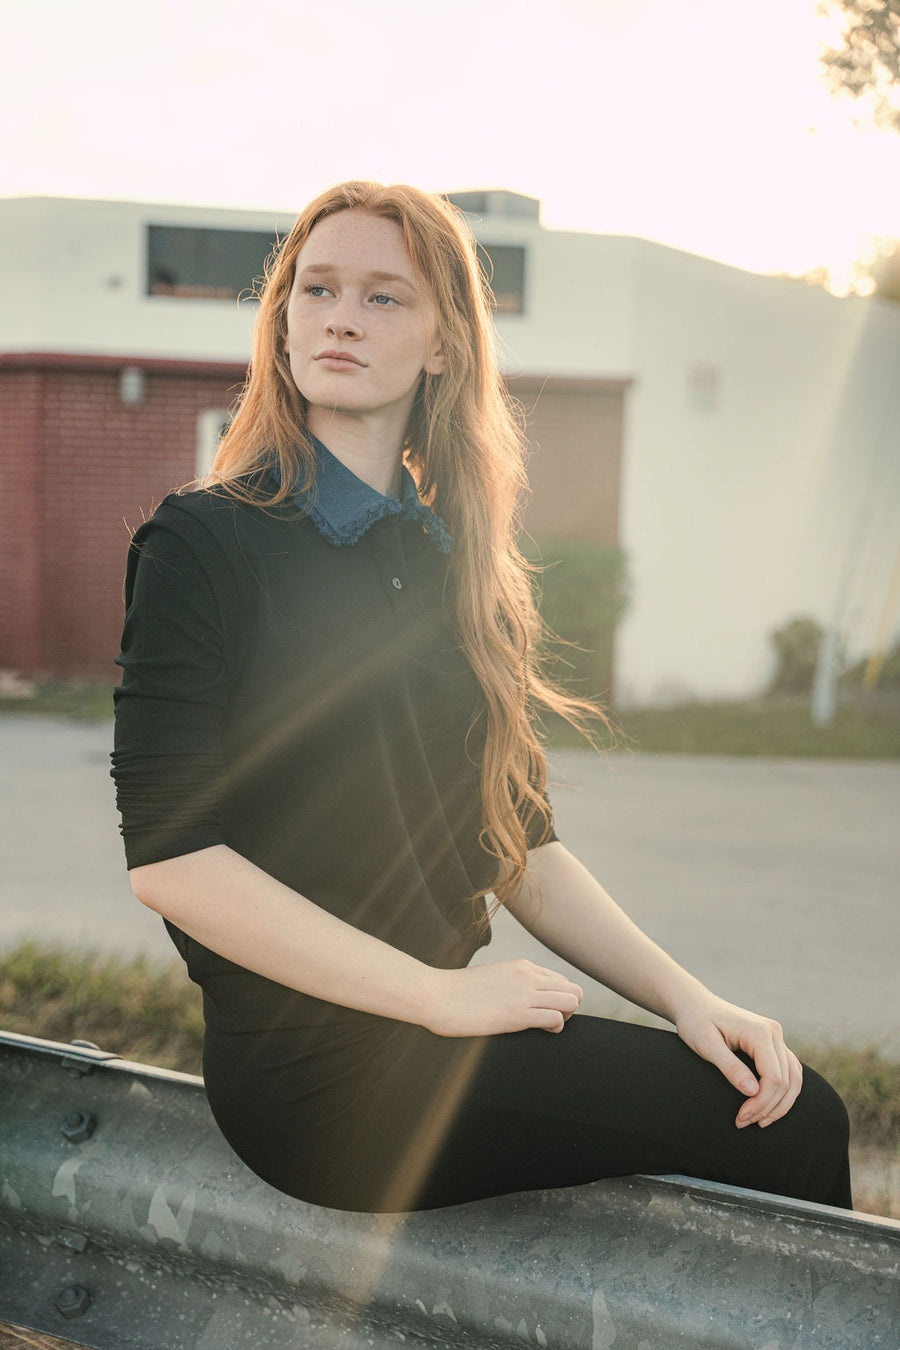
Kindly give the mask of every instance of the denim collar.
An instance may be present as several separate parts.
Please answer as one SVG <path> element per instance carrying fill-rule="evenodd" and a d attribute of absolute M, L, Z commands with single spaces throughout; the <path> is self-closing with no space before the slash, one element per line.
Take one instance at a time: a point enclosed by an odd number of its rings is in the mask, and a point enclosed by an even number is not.
<path fill-rule="evenodd" d="M 336 546 L 354 545 L 377 520 L 392 516 L 419 521 L 425 531 L 442 553 L 450 553 L 452 538 L 443 520 L 419 498 L 414 479 L 405 465 L 401 466 L 400 496 L 390 492 L 383 495 L 359 478 L 316 437 L 307 432 L 316 455 L 317 465 L 314 485 L 310 491 L 296 490 L 291 497 L 329 542 Z M 268 472 L 280 483 L 280 473 L 276 462 Z"/>

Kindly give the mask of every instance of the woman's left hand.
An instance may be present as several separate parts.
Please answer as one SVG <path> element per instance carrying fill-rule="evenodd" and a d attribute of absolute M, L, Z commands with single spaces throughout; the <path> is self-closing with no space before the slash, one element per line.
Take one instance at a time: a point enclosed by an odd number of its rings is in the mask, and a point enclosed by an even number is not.
<path fill-rule="evenodd" d="M 798 1096 L 802 1085 L 802 1068 L 798 1059 L 785 1044 L 781 1026 L 776 1021 L 753 1013 L 711 995 L 693 1006 L 676 1020 L 676 1030 L 681 1039 L 700 1056 L 715 1065 L 733 1085 L 747 1097 L 735 1118 L 739 1129 L 755 1123 L 765 1127 L 786 1114 Z M 751 1058 L 756 1067 L 757 1077 L 734 1052 L 740 1049 Z"/>

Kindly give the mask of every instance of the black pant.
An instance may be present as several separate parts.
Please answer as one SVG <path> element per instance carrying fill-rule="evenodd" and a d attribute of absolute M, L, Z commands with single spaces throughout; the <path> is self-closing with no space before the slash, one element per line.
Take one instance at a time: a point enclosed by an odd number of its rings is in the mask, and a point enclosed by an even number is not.
<path fill-rule="evenodd" d="M 701 1060 L 671 1032 L 581 1015 L 573 1017 L 559 1036 L 534 1029 L 500 1036 L 455 1040 L 437 1037 L 418 1027 L 359 1015 L 352 1035 L 336 1035 L 325 1054 L 301 1032 L 280 1029 L 269 1033 L 207 1034 L 203 1066 L 211 1108 L 225 1136 L 248 1165 L 273 1186 L 298 1198 L 336 1208 L 373 1211 L 427 1209 L 520 1190 L 575 1185 L 618 1174 L 675 1172 L 842 1207 L 852 1207 L 847 1149 L 848 1119 L 841 1100 L 820 1076 L 806 1068 L 803 1092 L 787 1116 L 768 1127 L 735 1128 L 734 1119 L 743 1098 L 714 1067 Z"/>

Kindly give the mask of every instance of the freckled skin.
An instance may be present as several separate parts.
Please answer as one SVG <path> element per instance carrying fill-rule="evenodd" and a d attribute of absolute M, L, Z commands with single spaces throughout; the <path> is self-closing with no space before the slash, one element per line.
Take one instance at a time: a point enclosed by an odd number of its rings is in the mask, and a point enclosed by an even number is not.
<path fill-rule="evenodd" d="M 295 383 L 306 400 L 308 425 L 315 434 L 327 436 L 327 426 L 336 414 L 352 417 L 387 416 L 405 428 L 422 372 L 439 373 L 442 368 L 434 306 L 415 273 L 398 225 L 365 212 L 352 209 L 324 219 L 314 228 L 299 254 L 287 314 L 287 350 Z M 320 358 L 327 351 L 347 353 L 362 364 Z"/>

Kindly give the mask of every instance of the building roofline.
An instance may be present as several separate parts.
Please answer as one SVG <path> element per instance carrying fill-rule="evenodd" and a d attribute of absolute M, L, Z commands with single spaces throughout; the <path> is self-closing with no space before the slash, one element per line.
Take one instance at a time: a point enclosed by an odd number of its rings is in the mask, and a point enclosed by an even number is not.
<path fill-rule="evenodd" d="M 248 362 L 148 357 L 132 354 L 121 354 L 46 352 L 0 352 L 0 369 L 81 370 L 108 371 L 137 366 L 151 373 L 191 376 L 208 375 L 244 378 L 248 369 Z M 634 377 L 572 377 L 551 375 L 507 373 L 503 377 L 514 395 L 546 392 L 595 394 L 623 392 L 634 383 Z"/>
<path fill-rule="evenodd" d="M 73 204 L 81 206 L 104 208 L 111 207 L 136 208 L 142 210 L 166 210 L 265 217 L 276 219 L 296 219 L 302 208 L 294 207 L 252 206 L 210 202 L 202 203 L 164 199 L 97 197 L 61 194 L 23 193 L 0 194 L 0 208 L 9 204 Z"/>
<path fill-rule="evenodd" d="M 613 377 L 567 376 L 505 373 L 503 377 L 514 395 L 521 393 L 539 393 L 543 391 L 571 393 L 622 393 L 636 381 L 634 376 Z"/>
<path fill-rule="evenodd" d="M 246 376 L 248 362 L 186 358 L 169 358 L 145 357 L 134 354 L 102 354 L 51 352 L 0 352 L 0 369 L 89 370 L 118 370 L 124 367 L 137 367 L 154 373 L 196 375 Z"/>

